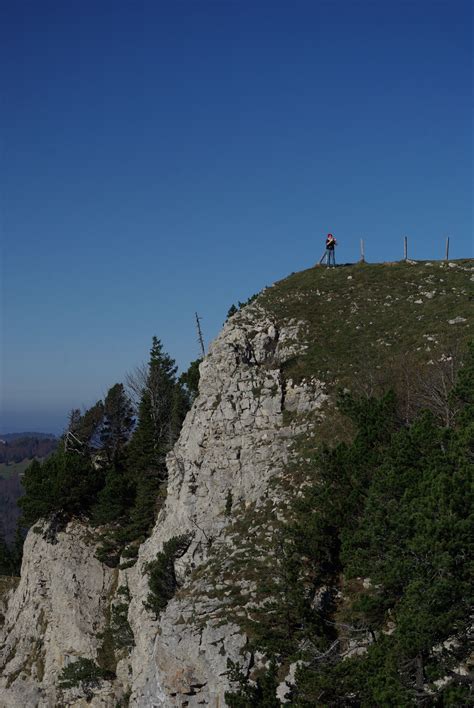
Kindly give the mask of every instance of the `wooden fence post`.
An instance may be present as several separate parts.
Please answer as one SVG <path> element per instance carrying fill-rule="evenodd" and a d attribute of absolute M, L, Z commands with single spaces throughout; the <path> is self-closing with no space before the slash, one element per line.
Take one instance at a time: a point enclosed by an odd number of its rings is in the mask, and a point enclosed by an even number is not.
<path fill-rule="evenodd" d="M 445 260 L 448 261 L 449 259 L 449 245 L 450 239 L 449 235 L 446 239 L 446 253 Z"/>
<path fill-rule="evenodd" d="M 365 262 L 364 246 L 364 242 L 363 239 L 360 239 L 360 244 L 361 258 L 361 262 Z"/>
<path fill-rule="evenodd" d="M 404 240 L 404 260 L 406 261 L 408 257 L 407 238 L 405 235 Z"/>

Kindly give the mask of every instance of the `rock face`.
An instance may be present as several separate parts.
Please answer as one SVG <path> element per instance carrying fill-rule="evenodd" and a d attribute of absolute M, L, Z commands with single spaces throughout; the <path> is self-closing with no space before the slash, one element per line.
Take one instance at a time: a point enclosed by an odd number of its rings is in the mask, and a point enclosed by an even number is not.
<path fill-rule="evenodd" d="M 291 439 L 300 428 L 285 420 L 284 411 L 303 413 L 318 409 L 327 398 L 323 384 L 314 380 L 297 387 L 283 381 L 281 365 L 304 348 L 304 324 L 294 321 L 278 324 L 257 303 L 231 317 L 201 366 L 200 393 L 186 419 L 179 439 L 168 459 L 169 480 L 167 500 L 150 538 L 142 545 L 136 565 L 128 570 L 112 571 L 95 559 L 93 544 L 87 541 L 87 528 L 71 522 L 53 545 L 34 532 L 28 534 L 21 582 L 9 605 L 2 637 L 1 654 L 0 707 L 79 705 L 106 706 L 128 705 L 144 708 L 155 706 L 224 706 L 224 691 L 228 689 L 227 658 L 241 661 L 246 637 L 237 624 L 216 615 L 222 601 L 210 596 L 214 581 L 200 570 L 228 540 L 230 510 L 255 505 L 256 509 L 268 493 L 269 481 L 278 475 L 289 459 Z M 77 658 L 98 660 L 111 607 L 117 600 L 117 589 L 129 588 L 128 621 L 133 631 L 135 647 L 119 656 L 115 682 L 100 681 L 90 687 L 90 696 L 58 691 L 58 675 L 64 666 Z M 161 551 L 166 540 L 188 533 L 191 545 L 175 567 L 182 588 L 157 620 L 144 606 L 149 591 L 146 566 Z"/>
<path fill-rule="evenodd" d="M 169 482 L 167 503 L 151 537 L 141 548 L 138 562 L 130 575 L 130 582 L 134 589 L 129 615 L 137 644 L 132 656 L 133 677 L 131 706 L 224 705 L 224 692 L 229 686 L 227 675 L 227 658 L 238 660 L 246 640 L 237 625 L 225 624 L 213 617 L 217 601 L 207 597 L 208 579 L 189 572 L 198 568 L 224 541 L 229 521 L 225 510 L 230 501 L 243 506 L 259 502 L 267 492 L 269 480 L 278 474 L 288 459 L 288 446 L 296 428 L 283 425 L 283 413 L 287 395 L 280 369 L 283 362 L 298 351 L 297 336 L 302 325 L 293 322 L 279 329 L 260 308 L 254 306 L 234 316 L 214 343 L 201 367 L 200 394 L 186 420 L 178 442 L 168 459 Z M 166 540 L 186 532 L 194 535 L 190 547 L 178 565 L 183 585 L 178 597 L 169 603 L 159 622 L 154 622 L 142 606 L 149 589 L 142 564 L 154 558 Z M 313 386 L 312 401 L 306 400 L 307 409 L 319 407 L 326 397 L 321 386 Z M 297 391 L 291 390 L 292 401 L 297 397 Z"/>
<path fill-rule="evenodd" d="M 76 522 L 71 522 L 64 531 L 57 534 L 57 543 L 45 539 L 42 532 L 46 529 L 40 525 L 29 533 L 25 542 L 24 555 L 20 583 L 9 604 L 2 633 L 0 695 L 0 706 L 7 708 L 22 708 L 26 706 L 55 706 L 60 704 L 57 688 L 57 677 L 62 668 L 78 657 L 95 659 L 100 645 L 99 636 L 105 625 L 107 606 L 116 581 L 116 573 L 99 562 L 94 556 L 94 548 L 88 539 L 87 529 Z M 96 705 L 106 705 L 97 701 Z"/>

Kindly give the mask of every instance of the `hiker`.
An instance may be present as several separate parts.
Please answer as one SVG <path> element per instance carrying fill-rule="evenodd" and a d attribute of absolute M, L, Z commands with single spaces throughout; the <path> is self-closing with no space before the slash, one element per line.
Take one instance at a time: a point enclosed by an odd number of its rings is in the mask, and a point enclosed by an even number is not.
<path fill-rule="evenodd" d="M 326 265 L 329 266 L 331 265 L 331 259 L 332 261 L 332 265 L 335 266 L 335 247 L 337 244 L 337 242 L 333 235 L 329 233 L 326 239 L 326 250 L 324 255 L 326 258 Z"/>

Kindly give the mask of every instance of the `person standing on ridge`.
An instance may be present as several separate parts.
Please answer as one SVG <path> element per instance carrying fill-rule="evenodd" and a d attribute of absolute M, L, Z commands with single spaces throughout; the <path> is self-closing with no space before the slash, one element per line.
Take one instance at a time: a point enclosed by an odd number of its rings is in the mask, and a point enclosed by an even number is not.
<path fill-rule="evenodd" d="M 335 246 L 337 245 L 337 241 L 331 233 L 328 233 L 326 240 L 326 250 L 324 256 L 322 256 L 326 258 L 326 265 L 329 266 L 331 265 L 331 261 L 332 259 L 332 264 L 335 268 Z"/>

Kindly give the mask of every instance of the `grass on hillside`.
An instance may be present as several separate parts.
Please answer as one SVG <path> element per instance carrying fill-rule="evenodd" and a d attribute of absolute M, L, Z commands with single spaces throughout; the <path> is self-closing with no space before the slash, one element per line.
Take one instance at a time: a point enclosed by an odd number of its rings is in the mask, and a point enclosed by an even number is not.
<path fill-rule="evenodd" d="M 298 380 L 315 376 L 331 384 L 350 385 L 356 380 L 369 375 L 375 369 L 384 369 L 397 359 L 400 365 L 409 359 L 424 361 L 450 349 L 456 341 L 464 342 L 472 336 L 474 277 L 474 259 L 453 262 L 402 262 L 376 265 L 360 264 L 331 268 L 317 266 L 284 279 L 262 293 L 258 301 L 280 321 L 294 319 L 306 323 L 301 332 L 307 346 L 306 353 L 285 364 L 285 376 Z"/>
<path fill-rule="evenodd" d="M 0 478 L 6 479 L 15 476 L 22 476 L 26 470 L 33 460 L 31 459 L 25 459 L 20 462 L 16 463 L 0 463 Z"/>

